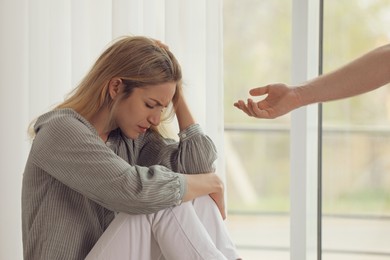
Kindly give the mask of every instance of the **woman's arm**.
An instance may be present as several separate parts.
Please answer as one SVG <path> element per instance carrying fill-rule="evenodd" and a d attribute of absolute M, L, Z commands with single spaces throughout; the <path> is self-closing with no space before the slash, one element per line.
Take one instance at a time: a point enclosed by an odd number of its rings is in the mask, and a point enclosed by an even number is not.
<path fill-rule="evenodd" d="M 185 175 L 187 184 L 186 192 L 183 197 L 183 201 L 189 201 L 194 199 L 200 196 L 206 195 L 210 195 L 210 197 L 214 200 L 218 207 L 223 219 L 225 219 L 226 215 L 224 199 L 224 186 L 222 180 L 214 173 L 210 173 L 206 174 Z"/>
<path fill-rule="evenodd" d="M 196 123 L 188 106 L 182 91 L 181 92 L 176 104 L 174 104 L 175 112 L 177 118 L 180 131 L 182 131 L 186 129 L 190 126 Z"/>
<path fill-rule="evenodd" d="M 88 127 L 88 122 L 68 110 L 63 111 L 52 111 L 49 119 L 42 123 L 40 119 L 36 123 L 40 125 L 33 143 L 29 160 L 32 164 L 67 186 L 110 210 L 124 212 L 131 214 L 144 214 L 153 213 L 165 208 L 180 204 L 183 196 L 186 192 L 186 180 L 184 175 L 175 172 L 165 167 L 157 165 L 146 167 L 130 165 L 125 159 L 126 147 L 120 147 L 118 153 L 121 157 L 116 154 L 102 142 L 97 133 L 94 133 L 92 126 Z"/>
<path fill-rule="evenodd" d="M 184 201 L 189 201 L 204 195 L 209 195 L 214 200 L 220 211 L 223 218 L 226 218 L 224 199 L 224 185 L 222 181 L 214 171 L 214 163 L 217 158 L 217 152 L 214 144 L 210 138 L 204 134 L 200 127 L 195 121 L 183 96 L 181 96 L 175 106 L 175 110 L 180 130 L 179 136 L 180 140 L 178 143 L 170 139 L 164 139 L 159 135 L 155 133 L 148 133 L 142 141 L 136 145 L 141 148 L 139 163 L 146 165 L 158 164 L 163 165 L 177 172 L 184 173 L 186 181 L 186 191 L 182 199 Z"/>
<path fill-rule="evenodd" d="M 147 166 L 158 164 L 169 168 L 176 172 L 191 174 L 211 172 L 215 171 L 214 163 L 217 158 L 217 150 L 212 140 L 208 136 L 204 134 L 201 128 L 198 124 L 194 124 L 179 133 L 179 142 L 172 139 L 165 139 L 157 133 L 151 132 L 147 133 L 143 138 L 135 141 L 136 150 L 140 150 L 140 153 L 136 163 L 140 165 Z"/>

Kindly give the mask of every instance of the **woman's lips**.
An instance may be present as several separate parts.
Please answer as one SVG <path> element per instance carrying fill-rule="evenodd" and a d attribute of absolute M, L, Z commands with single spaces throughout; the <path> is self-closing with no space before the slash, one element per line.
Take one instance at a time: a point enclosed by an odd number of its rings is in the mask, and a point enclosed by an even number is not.
<path fill-rule="evenodd" d="M 149 127 L 146 127 L 138 126 L 140 130 L 141 133 L 145 133 Z"/>

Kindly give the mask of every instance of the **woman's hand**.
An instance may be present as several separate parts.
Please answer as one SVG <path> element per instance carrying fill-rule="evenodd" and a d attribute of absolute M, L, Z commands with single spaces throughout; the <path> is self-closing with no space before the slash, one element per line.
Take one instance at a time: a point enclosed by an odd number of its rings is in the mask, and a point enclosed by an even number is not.
<path fill-rule="evenodd" d="M 208 195 L 214 200 L 220 211 L 223 219 L 227 218 L 226 217 L 224 197 L 224 185 L 221 179 L 214 173 L 202 173 L 200 174 L 193 174 L 189 175 L 189 174 L 185 175 L 187 182 L 187 188 L 186 193 L 183 197 L 183 202 L 192 200 L 196 198 L 201 196 Z"/>
<path fill-rule="evenodd" d="M 226 218 L 225 200 L 224 197 L 224 191 L 220 192 L 214 193 L 209 194 L 209 196 L 213 199 L 217 206 L 220 212 L 223 219 L 225 220 Z"/>

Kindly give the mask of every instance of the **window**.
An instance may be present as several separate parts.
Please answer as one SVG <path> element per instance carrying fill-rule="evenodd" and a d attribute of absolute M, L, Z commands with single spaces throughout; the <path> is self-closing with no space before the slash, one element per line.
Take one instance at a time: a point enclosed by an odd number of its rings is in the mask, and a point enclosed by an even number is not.
<path fill-rule="evenodd" d="M 225 152 L 228 204 L 229 213 L 227 222 L 237 245 L 244 259 L 277 259 L 289 259 L 289 138 L 290 116 L 272 120 L 263 120 L 251 119 L 233 107 L 233 102 L 240 98 L 247 98 L 249 88 L 275 81 L 290 81 L 291 47 L 291 1 L 282 0 L 250 1 L 241 1 L 225 0 L 223 9 L 224 21 L 224 67 L 225 101 L 225 141 L 224 146 Z"/>
<path fill-rule="evenodd" d="M 390 112 L 389 107 L 390 95 L 389 85 L 360 96 L 323 105 L 323 229 L 323 260 L 356 259 L 380 260 L 389 259 L 390 255 L 389 245 L 390 240 Z M 371 49 L 389 42 L 390 36 L 387 26 L 390 15 L 390 9 L 389 2 L 385 0 L 370 1 L 326 0 L 324 4 L 324 50 L 323 55 L 324 73 L 344 64 Z"/>
<path fill-rule="evenodd" d="M 251 119 L 231 106 L 239 98 L 246 98 L 250 88 L 273 82 L 292 82 L 291 75 L 293 70 L 291 56 L 294 35 L 291 30 L 294 12 L 293 3 L 309 6 L 310 1 L 267 0 L 262 1 L 250 0 L 240 1 L 224 0 L 224 27 L 225 142 L 228 201 L 228 226 L 244 259 L 294 259 L 290 234 L 295 224 L 289 202 L 295 199 L 290 196 L 292 155 L 295 151 L 290 148 L 295 139 L 291 133 L 294 120 L 290 114 L 273 120 Z M 313 255 L 305 259 L 346 260 L 382 260 L 390 258 L 390 251 L 387 246 L 390 240 L 390 164 L 388 158 L 390 154 L 390 91 L 387 86 L 372 92 L 350 99 L 323 104 L 322 138 L 321 177 L 321 194 L 322 214 L 319 219 L 318 239 L 321 251 L 317 256 Z M 390 34 L 386 26 L 389 22 L 390 8 L 386 0 L 369 1 L 323 0 L 324 13 L 322 22 L 324 30 L 322 46 L 323 70 L 325 74 L 375 47 L 389 42 Z"/>

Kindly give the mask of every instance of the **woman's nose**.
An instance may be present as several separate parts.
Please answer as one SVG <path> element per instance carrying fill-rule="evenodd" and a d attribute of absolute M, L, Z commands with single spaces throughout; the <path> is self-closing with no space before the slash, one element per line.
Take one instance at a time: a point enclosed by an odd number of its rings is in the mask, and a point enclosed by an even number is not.
<path fill-rule="evenodd" d="M 151 125 L 156 126 L 158 126 L 160 122 L 160 114 L 154 113 L 156 114 L 151 115 L 148 117 L 148 121 Z"/>

